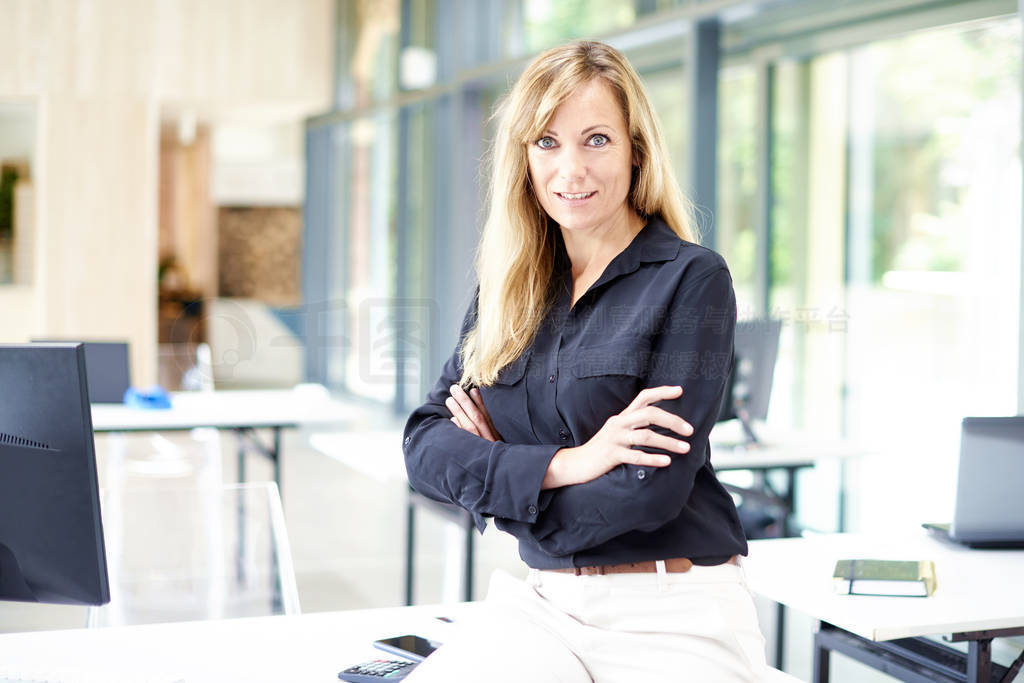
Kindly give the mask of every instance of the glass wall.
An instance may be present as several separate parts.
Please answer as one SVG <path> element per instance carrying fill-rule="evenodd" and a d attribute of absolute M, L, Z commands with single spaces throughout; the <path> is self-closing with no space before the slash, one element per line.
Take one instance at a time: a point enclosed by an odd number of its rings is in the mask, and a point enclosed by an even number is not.
<path fill-rule="evenodd" d="M 737 298 L 738 313 L 741 318 L 751 318 L 757 315 L 757 297 L 755 275 L 757 211 L 758 110 L 756 70 L 749 64 L 738 64 L 721 69 L 719 79 L 718 192 L 717 210 L 713 216 L 717 241 L 715 247 L 727 260 L 732 275 Z"/>
<path fill-rule="evenodd" d="M 938 27 L 783 64 L 776 70 L 775 203 L 773 225 L 771 300 L 776 313 L 786 320 L 773 415 L 803 427 L 839 433 L 872 445 L 875 454 L 849 467 L 847 489 L 872 491 L 871 500 L 851 496 L 847 513 L 853 526 L 870 527 L 948 518 L 952 507 L 960 419 L 967 415 L 1016 414 L 1020 263 L 1020 20 L 1015 16 L 949 27 Z"/>

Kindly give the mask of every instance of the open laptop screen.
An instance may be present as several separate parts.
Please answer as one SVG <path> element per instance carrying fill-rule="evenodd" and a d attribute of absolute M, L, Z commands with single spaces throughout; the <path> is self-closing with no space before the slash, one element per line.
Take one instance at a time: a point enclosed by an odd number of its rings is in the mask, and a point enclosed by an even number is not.
<path fill-rule="evenodd" d="M 1024 416 L 1009 417 L 967 417 L 962 422 L 961 448 L 955 512 L 950 534 L 953 539 L 968 544 L 1013 545 L 1024 542 L 1024 497 L 1021 486 L 1024 481 Z"/>

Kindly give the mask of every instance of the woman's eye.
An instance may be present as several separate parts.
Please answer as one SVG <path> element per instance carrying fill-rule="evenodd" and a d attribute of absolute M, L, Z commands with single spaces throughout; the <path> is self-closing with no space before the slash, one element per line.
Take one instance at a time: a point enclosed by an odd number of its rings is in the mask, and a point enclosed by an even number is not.
<path fill-rule="evenodd" d="M 596 134 L 590 137 L 590 143 L 592 146 L 599 147 L 606 145 L 609 141 L 608 137 L 602 134 Z"/>
<path fill-rule="evenodd" d="M 539 139 L 535 144 L 542 149 L 552 149 L 555 145 L 555 141 L 550 137 L 546 136 Z"/>

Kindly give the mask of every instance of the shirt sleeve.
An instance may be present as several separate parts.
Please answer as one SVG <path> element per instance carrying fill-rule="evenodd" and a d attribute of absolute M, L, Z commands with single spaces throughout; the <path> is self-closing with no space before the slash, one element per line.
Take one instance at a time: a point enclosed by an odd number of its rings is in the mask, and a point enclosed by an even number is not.
<path fill-rule="evenodd" d="M 432 499 L 457 505 L 472 513 L 477 527 L 482 531 L 486 524 L 485 517 L 495 516 L 527 523 L 535 521 L 541 506 L 538 501 L 543 480 L 550 462 L 560 445 L 509 444 L 502 441 L 492 442 L 463 430 L 451 422 L 452 414 L 444 404 L 452 385 L 459 382 L 463 372 L 457 347 L 444 366 L 440 377 L 427 396 L 425 403 L 415 410 L 408 419 L 404 430 L 403 447 L 409 483 L 416 491 Z M 460 336 L 460 343 L 476 320 L 476 297 L 465 316 Z"/>
<path fill-rule="evenodd" d="M 527 534 L 546 554 L 564 556 L 591 548 L 630 531 L 653 531 L 677 517 L 689 499 L 698 471 L 707 464 L 709 434 L 718 416 L 727 378 L 732 365 L 736 307 L 731 277 L 724 264 L 694 282 L 687 283 L 685 277 L 667 310 L 667 317 L 651 348 L 646 386 L 682 385 L 682 397 L 654 404 L 685 419 L 694 427 L 694 434 L 686 439 L 692 448 L 685 454 L 649 448 L 644 451 L 671 455 L 673 464 L 663 468 L 620 465 L 593 481 L 555 489 L 533 525 L 508 524 L 516 536 Z M 655 432 L 672 435 L 667 429 L 650 427 Z"/>

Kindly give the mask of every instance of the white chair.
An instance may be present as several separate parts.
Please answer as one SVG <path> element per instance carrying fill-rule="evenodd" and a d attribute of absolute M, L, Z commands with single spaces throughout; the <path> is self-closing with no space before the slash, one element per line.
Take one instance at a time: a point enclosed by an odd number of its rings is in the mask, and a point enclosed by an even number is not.
<path fill-rule="evenodd" d="M 277 484 L 267 482 L 199 488 L 175 488 L 164 486 L 105 491 L 102 498 L 111 603 L 88 611 L 89 627 L 300 613 L 298 592 Z"/>

